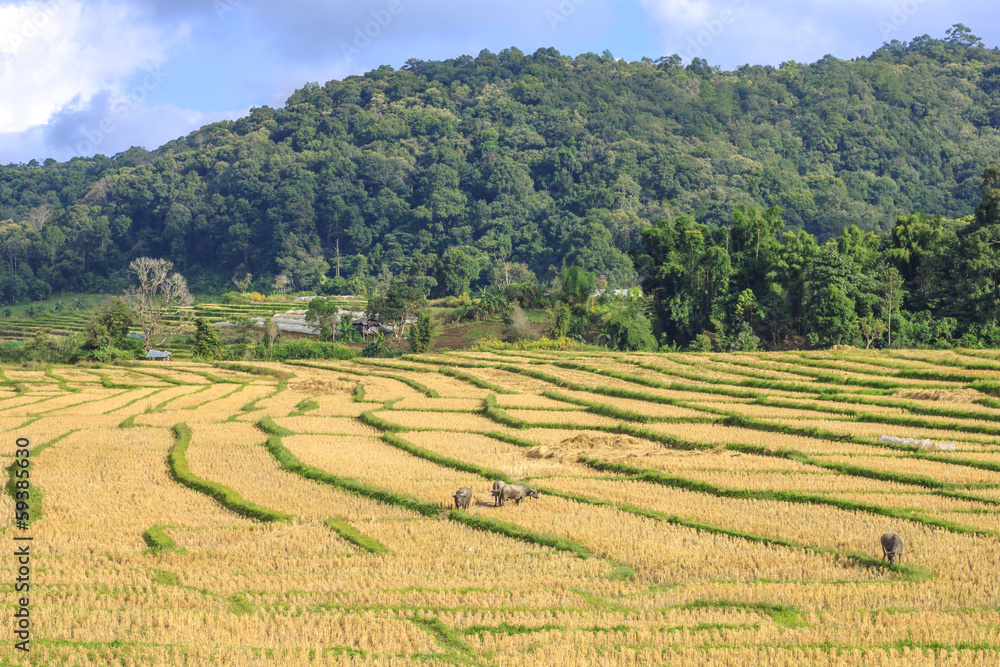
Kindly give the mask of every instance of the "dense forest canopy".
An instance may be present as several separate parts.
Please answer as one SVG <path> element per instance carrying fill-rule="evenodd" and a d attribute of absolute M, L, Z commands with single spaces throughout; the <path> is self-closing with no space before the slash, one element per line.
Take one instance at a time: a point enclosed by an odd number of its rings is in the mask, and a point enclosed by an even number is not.
<path fill-rule="evenodd" d="M 781 245 L 780 234 L 790 231 L 835 277 L 845 261 L 820 245 L 829 239 L 886 238 L 898 216 L 927 215 L 935 243 L 955 237 L 956 219 L 973 214 L 987 165 L 1000 163 L 1000 52 L 955 29 L 945 40 L 924 37 L 886 44 L 868 57 L 721 70 L 698 58 L 685 67 L 678 56 L 629 62 L 591 53 L 572 58 L 546 48 L 527 56 L 514 48 L 438 62 L 411 60 L 399 71 L 385 65 L 364 75 L 298 89 L 281 109 L 256 108 L 239 121 L 214 123 L 150 152 L 136 147 L 118 155 L 0 167 L 0 302 L 11 303 L 68 290 L 119 290 L 127 263 L 139 256 L 168 258 L 196 290 L 221 290 L 231 277 L 251 272 L 262 282 L 283 273 L 300 289 L 315 288 L 332 270 L 338 248 L 343 276 L 433 274 L 440 294 L 488 281 L 490 267 L 505 261 L 548 281 L 569 264 L 606 276 L 611 287 L 651 281 L 648 260 L 673 242 L 651 237 L 668 229 L 705 235 L 702 273 L 727 262 L 763 302 L 767 267 L 752 266 L 739 248 L 727 248 L 743 215 L 760 220 L 766 231 L 754 246 Z M 678 329 L 665 318 L 662 329 L 685 341 L 707 326 L 719 304 L 691 303 L 676 306 L 702 315 Z M 899 247 L 893 257 L 907 280 L 919 280 L 929 241 L 915 250 Z M 946 295 L 909 291 L 908 304 L 933 309 Z M 638 276 L 628 253 L 642 244 L 645 261 Z M 788 307 L 806 308 L 808 293 Z"/>

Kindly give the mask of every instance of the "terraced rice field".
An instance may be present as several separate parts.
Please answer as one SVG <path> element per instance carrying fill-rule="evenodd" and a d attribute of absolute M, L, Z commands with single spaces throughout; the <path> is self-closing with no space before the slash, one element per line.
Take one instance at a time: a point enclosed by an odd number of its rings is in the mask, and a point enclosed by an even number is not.
<path fill-rule="evenodd" d="M 19 651 L 11 625 L 0 647 L 1 665 L 661 665 L 1000 665 L 1000 355 L 983 351 L 851 352 L 719 355 L 550 353 L 455 353 L 344 362 L 207 366 L 191 363 L 48 369 L 0 367 L 0 428 L 9 483 L 0 501 L 8 553 L 30 536 L 30 652 Z M 15 440 L 29 439 L 30 489 L 26 525 L 16 525 Z M 531 486 L 541 497 L 496 507 L 489 488 L 495 479 Z M 0 579 L 9 609 L 18 607 L 17 563 L 9 556 L 0 561 Z M 878 537 L 887 531 L 904 536 L 902 564 L 883 563 Z M 473 490 L 468 510 L 455 509 L 451 493 L 464 485 Z M 928 439 L 930 447 L 881 442 L 880 435 Z"/>

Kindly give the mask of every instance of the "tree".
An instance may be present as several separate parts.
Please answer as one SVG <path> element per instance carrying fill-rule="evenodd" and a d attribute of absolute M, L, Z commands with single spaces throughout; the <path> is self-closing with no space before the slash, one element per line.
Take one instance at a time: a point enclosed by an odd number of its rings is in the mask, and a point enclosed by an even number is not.
<path fill-rule="evenodd" d="M 128 269 L 138 284 L 126 289 L 124 299 L 135 313 L 144 336 L 143 344 L 145 352 L 165 341 L 170 335 L 180 330 L 189 319 L 189 314 L 183 309 L 193 303 L 193 298 L 188 290 L 186 280 L 178 272 L 170 272 L 174 264 L 166 260 L 147 257 L 140 257 L 131 262 Z M 175 323 L 168 325 L 168 318 Z"/>
<path fill-rule="evenodd" d="M 245 298 L 254 277 L 248 271 L 243 278 L 238 280 L 235 275 L 232 279 L 233 284 L 238 288 L 241 293 Z"/>
<path fill-rule="evenodd" d="M 127 336 L 130 330 L 137 322 L 135 314 L 123 298 L 119 297 L 113 297 L 104 304 L 86 324 L 84 335 L 83 349 L 90 350 L 97 350 L 101 349 L 110 354 L 113 348 L 122 349 L 126 347 Z"/>
<path fill-rule="evenodd" d="M 280 331 L 276 323 L 273 318 L 267 318 L 264 327 L 264 332 L 268 347 L 268 358 L 271 359 L 273 355 L 273 350 L 275 342 L 280 337 Z"/>
<path fill-rule="evenodd" d="M 403 330 L 407 322 L 413 320 L 418 312 L 426 306 L 425 293 L 420 286 L 415 285 L 404 279 L 397 278 L 392 281 L 386 291 L 370 300 L 367 308 L 369 317 L 373 317 L 381 321 L 384 325 L 388 323 L 401 351 Z"/>
<path fill-rule="evenodd" d="M 445 251 L 440 260 L 440 268 L 447 294 L 458 296 L 469 290 L 471 282 L 478 274 L 478 264 L 475 258 L 459 247 L 452 247 Z"/>
<path fill-rule="evenodd" d="M 983 45 L 980 37 L 972 34 L 972 30 L 961 23 L 957 23 L 947 30 L 946 34 L 950 43 L 970 48 L 975 47 L 982 47 Z"/>
<path fill-rule="evenodd" d="M 317 324 L 320 330 L 320 336 L 321 340 L 336 340 L 337 322 L 337 315 L 340 311 L 331 299 L 319 297 L 311 300 L 309 302 L 305 316 L 306 321 Z"/>
<path fill-rule="evenodd" d="M 860 318 L 858 322 L 862 336 L 866 343 L 865 349 L 870 349 L 872 343 L 886 333 L 888 330 L 886 322 L 871 315 L 867 315 L 864 317 Z"/>
<path fill-rule="evenodd" d="M 566 302 L 572 306 L 581 307 L 592 297 L 596 282 L 596 275 L 578 266 L 570 266 L 563 269 L 561 284 L 561 295 Z"/>
<path fill-rule="evenodd" d="M 192 355 L 206 359 L 216 359 L 224 356 L 224 349 L 221 341 L 219 338 L 217 330 L 202 317 L 198 317 L 194 319 L 195 332 L 194 343 L 192 347 Z"/>
<path fill-rule="evenodd" d="M 981 187 L 982 201 L 976 209 L 973 221 L 961 234 L 959 255 L 962 275 L 962 290 L 966 306 L 966 317 L 982 324 L 995 323 L 1000 317 L 1000 253 L 997 249 L 1000 245 L 1000 165 L 993 165 L 985 170 Z"/>
<path fill-rule="evenodd" d="M 279 274 L 274 279 L 274 288 L 275 292 L 281 295 L 287 294 L 291 287 L 291 279 L 285 274 Z"/>
<path fill-rule="evenodd" d="M 423 353 L 431 351 L 434 325 L 430 313 L 425 310 L 420 312 L 416 323 L 411 326 L 409 335 L 410 351 L 413 353 Z"/>
<path fill-rule="evenodd" d="M 883 306 L 886 317 L 887 346 L 891 347 L 892 319 L 893 312 L 898 310 L 903 300 L 905 294 L 903 288 L 904 283 L 902 275 L 894 267 L 883 264 L 878 270 L 878 278 L 884 300 Z"/>

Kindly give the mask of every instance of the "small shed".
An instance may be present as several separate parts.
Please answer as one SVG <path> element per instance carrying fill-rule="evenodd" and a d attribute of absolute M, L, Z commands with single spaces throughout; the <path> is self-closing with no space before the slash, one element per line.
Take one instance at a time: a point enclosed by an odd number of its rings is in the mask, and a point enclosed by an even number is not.
<path fill-rule="evenodd" d="M 383 326 L 381 322 L 372 318 L 361 318 L 352 320 L 352 323 L 356 330 L 365 338 L 375 334 Z"/>
<path fill-rule="evenodd" d="M 147 359 L 151 359 L 155 361 L 172 361 L 172 352 L 166 351 L 150 350 L 146 356 Z"/>

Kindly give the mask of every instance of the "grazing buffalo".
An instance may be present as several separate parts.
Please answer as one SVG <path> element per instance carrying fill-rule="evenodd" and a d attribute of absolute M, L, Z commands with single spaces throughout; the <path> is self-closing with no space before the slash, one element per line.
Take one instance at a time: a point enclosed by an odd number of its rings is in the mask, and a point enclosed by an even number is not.
<path fill-rule="evenodd" d="M 880 541 L 883 552 L 883 560 L 888 559 L 890 565 L 900 561 L 903 551 L 903 540 L 898 534 L 892 533 L 886 533 L 881 536 Z"/>
<path fill-rule="evenodd" d="M 493 484 L 491 492 L 494 498 L 495 506 L 502 504 L 502 500 L 501 495 L 502 490 L 507 484 L 500 480 L 496 480 Z"/>
<path fill-rule="evenodd" d="M 462 487 L 453 494 L 456 508 L 468 509 L 472 496 L 472 490 L 468 487 Z"/>
<path fill-rule="evenodd" d="M 521 499 L 528 497 L 539 499 L 539 494 L 534 489 L 520 485 L 506 485 L 501 490 L 501 504 L 508 500 L 514 500 L 518 506 Z"/>

